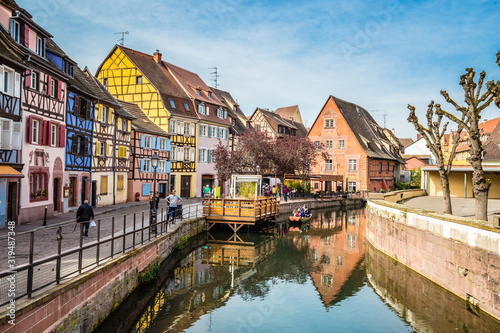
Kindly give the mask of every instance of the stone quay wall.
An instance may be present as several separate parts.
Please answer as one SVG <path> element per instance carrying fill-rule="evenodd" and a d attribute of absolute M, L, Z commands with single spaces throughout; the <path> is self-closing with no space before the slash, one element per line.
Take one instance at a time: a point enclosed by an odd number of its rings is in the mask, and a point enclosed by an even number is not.
<path fill-rule="evenodd" d="M 498 319 L 500 318 L 500 230 L 492 227 L 486 222 L 412 208 L 384 201 L 368 201 L 367 208 L 367 228 L 366 239 L 377 249 L 463 299 L 467 301 L 471 308 L 480 309 Z"/>
<path fill-rule="evenodd" d="M 156 263 L 160 263 L 168 257 L 182 237 L 192 237 L 203 231 L 206 226 L 206 219 L 204 217 L 184 221 L 174 232 L 163 235 L 148 243 L 117 257 L 93 270 L 61 284 L 50 287 L 42 294 L 32 299 L 23 299 L 16 302 L 16 312 L 15 325 L 8 324 L 8 313 L 4 312 L 0 314 L 0 332 L 11 333 L 31 332 L 90 332 L 94 329 L 138 286 L 141 273 L 147 272 Z"/>
<path fill-rule="evenodd" d="M 362 205 L 366 203 L 366 199 L 360 198 L 336 199 L 337 198 L 313 199 L 301 198 L 301 200 L 290 201 L 286 202 L 282 200 L 280 202 L 280 214 L 288 213 L 292 213 L 294 209 L 298 208 L 305 204 L 310 209 L 316 209 L 334 207 L 340 207 L 343 205 L 347 207 L 356 207 Z"/>

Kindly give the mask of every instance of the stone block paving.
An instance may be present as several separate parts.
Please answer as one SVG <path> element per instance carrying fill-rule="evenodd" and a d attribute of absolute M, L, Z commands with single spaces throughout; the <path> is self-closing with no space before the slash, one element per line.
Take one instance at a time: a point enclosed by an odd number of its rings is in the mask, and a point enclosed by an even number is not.
<path fill-rule="evenodd" d="M 61 254 L 87 245 L 96 245 L 82 251 L 82 272 L 88 271 L 96 267 L 97 259 L 97 229 L 100 228 L 100 240 L 110 240 L 99 245 L 99 263 L 101 264 L 111 259 L 112 247 L 114 256 L 120 255 L 124 248 L 123 236 L 111 242 L 111 235 L 119 236 L 124 234 L 124 230 L 133 233 L 125 237 L 125 250 L 129 249 L 155 237 L 155 234 L 148 229 L 142 231 L 131 232 L 149 225 L 150 213 L 148 202 L 135 202 L 112 206 L 94 208 L 95 221 L 99 226 L 90 228 L 88 238 L 82 240 L 80 226 L 75 219 L 76 211 L 56 216 L 47 220 L 47 226 L 42 226 L 43 221 L 35 221 L 15 227 L 15 254 L 16 266 L 21 266 L 29 263 L 30 243 L 30 234 L 34 234 L 34 261 L 52 257 L 52 259 L 34 267 L 33 278 L 33 290 L 52 284 L 56 281 L 57 257 L 59 244 L 58 237 L 60 228 L 62 231 Z M 63 281 L 78 275 L 79 251 L 63 257 L 61 261 L 61 277 Z M 7 259 L 8 249 L 8 229 L 0 229 L 0 272 L 8 271 L 9 267 Z M 201 199 L 194 199 L 182 200 L 184 219 L 201 216 Z M 27 269 L 16 274 L 16 295 L 27 293 Z M 0 304 L 7 302 L 8 277 L 0 278 Z M 161 201 L 158 211 L 158 221 L 166 221 L 168 209 L 165 201 Z M 164 225 L 162 231 L 158 225 L 158 232 L 173 232 L 179 224 Z"/>

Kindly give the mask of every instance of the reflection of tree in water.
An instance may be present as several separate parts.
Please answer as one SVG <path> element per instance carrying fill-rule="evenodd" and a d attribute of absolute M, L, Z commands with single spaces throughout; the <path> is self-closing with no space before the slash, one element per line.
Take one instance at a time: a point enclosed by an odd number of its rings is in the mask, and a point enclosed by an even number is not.
<path fill-rule="evenodd" d="M 304 284 L 308 278 L 308 266 L 304 259 L 309 251 L 309 246 L 306 239 L 300 241 L 300 246 L 294 245 L 294 238 L 283 238 L 278 241 L 275 254 L 264 261 L 260 262 L 255 269 L 255 273 L 245 279 L 240 281 L 238 285 L 235 289 L 235 293 L 241 296 L 244 300 L 248 300 L 258 297 L 264 297 L 269 291 L 272 285 L 278 284 L 284 281 L 293 283 Z"/>

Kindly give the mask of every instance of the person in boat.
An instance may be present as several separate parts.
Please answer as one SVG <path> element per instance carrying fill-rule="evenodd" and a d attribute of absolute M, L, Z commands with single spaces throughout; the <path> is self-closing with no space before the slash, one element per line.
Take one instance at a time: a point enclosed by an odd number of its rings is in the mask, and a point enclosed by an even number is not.
<path fill-rule="evenodd" d="M 303 210 L 304 208 L 304 212 L 307 218 L 310 214 L 310 212 L 305 204 L 304 203 Z"/>
<path fill-rule="evenodd" d="M 294 209 L 292 213 L 293 218 L 294 217 L 298 216 L 298 212 L 297 209 Z"/>

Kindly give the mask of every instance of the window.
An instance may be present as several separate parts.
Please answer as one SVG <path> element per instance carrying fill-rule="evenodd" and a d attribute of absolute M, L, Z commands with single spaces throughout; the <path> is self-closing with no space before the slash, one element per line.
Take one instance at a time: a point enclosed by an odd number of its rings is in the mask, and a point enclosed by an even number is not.
<path fill-rule="evenodd" d="M 165 138 L 159 138 L 159 142 L 158 149 L 161 150 L 165 150 L 163 151 L 167 150 L 167 139 Z"/>
<path fill-rule="evenodd" d="M 144 137 L 144 148 L 150 149 L 154 148 L 152 147 L 152 143 L 153 139 L 152 136 L 146 135 Z"/>
<path fill-rule="evenodd" d="M 321 282 L 323 286 L 330 287 L 332 286 L 333 280 L 332 276 L 328 275 L 322 275 L 322 277 Z"/>
<path fill-rule="evenodd" d="M 106 142 L 98 142 L 100 141 L 96 142 L 97 147 L 96 148 L 97 151 L 96 152 L 98 156 L 105 156 L 106 154 L 105 150 L 106 146 Z"/>
<path fill-rule="evenodd" d="M 316 182 L 314 184 L 314 189 L 319 189 L 319 184 L 320 183 Z"/>
<path fill-rule="evenodd" d="M 326 143 L 326 149 L 332 149 L 333 147 L 333 141 L 331 140 L 327 140 Z"/>
<path fill-rule="evenodd" d="M 213 127 L 211 128 L 212 134 L 211 132 L 211 137 L 217 137 L 217 127 Z"/>
<path fill-rule="evenodd" d="M 103 106 L 102 109 L 101 117 L 101 121 L 102 123 L 106 123 L 108 122 L 108 118 L 109 108 L 107 106 Z"/>
<path fill-rule="evenodd" d="M 176 151 L 177 147 L 173 146 L 172 145 L 170 155 L 170 159 L 171 161 L 175 161 L 176 159 Z"/>
<path fill-rule="evenodd" d="M 86 118 L 87 114 L 87 100 L 83 98 L 80 98 L 79 101 L 80 107 L 79 112 L 79 116 L 83 118 Z"/>
<path fill-rule="evenodd" d="M 387 163 L 386 170 L 387 174 L 390 170 L 390 166 L 389 161 Z"/>
<path fill-rule="evenodd" d="M 37 36 L 36 39 L 36 54 L 43 58 L 44 55 L 44 51 L 43 42 L 42 38 L 41 38 Z"/>
<path fill-rule="evenodd" d="M 36 119 L 32 119 L 31 133 L 32 143 L 35 144 L 39 144 L 40 123 L 40 120 Z"/>
<path fill-rule="evenodd" d="M 51 92 L 50 96 L 53 98 L 57 97 L 56 96 L 56 91 L 57 85 L 56 80 L 52 79 L 51 80 Z"/>
<path fill-rule="evenodd" d="M 162 160 L 161 159 L 158 163 L 158 173 L 165 173 L 167 172 L 166 165 L 166 161 Z"/>
<path fill-rule="evenodd" d="M 189 107 L 187 103 L 188 102 L 185 102 L 183 103 L 185 111 L 189 111 Z"/>
<path fill-rule="evenodd" d="M 101 189 L 100 194 L 103 195 L 107 195 L 108 193 L 108 176 L 101 176 Z"/>
<path fill-rule="evenodd" d="M 189 136 L 190 134 L 190 123 L 184 123 L 184 134 L 185 136 Z"/>
<path fill-rule="evenodd" d="M 50 145 L 54 147 L 56 146 L 57 142 L 57 125 L 53 124 L 51 124 L 51 140 Z"/>
<path fill-rule="evenodd" d="M 319 149 L 321 145 L 320 142 L 321 141 L 314 141 L 314 145 L 315 149 Z"/>
<path fill-rule="evenodd" d="M 335 126 L 335 120 L 333 119 L 326 119 L 325 122 L 325 124 L 324 128 L 334 128 Z"/>
<path fill-rule="evenodd" d="M 34 201 L 47 200 L 48 198 L 48 177 L 46 173 L 40 172 L 34 172 L 30 174 L 30 201 Z"/>
<path fill-rule="evenodd" d="M 169 97 L 169 102 L 171 107 L 174 109 L 176 108 L 175 105 L 174 100 L 170 98 Z"/>
<path fill-rule="evenodd" d="M 176 122 L 174 120 L 170 120 L 169 123 L 169 133 L 175 133 L 176 131 Z"/>
<path fill-rule="evenodd" d="M 103 84 L 106 88 L 108 85 L 108 78 L 104 78 L 103 80 Z"/>
<path fill-rule="evenodd" d="M 124 190 L 124 175 L 117 175 L 117 190 Z"/>
<path fill-rule="evenodd" d="M 332 171 L 332 168 L 333 164 L 331 159 L 329 160 L 325 160 L 325 171 Z"/>
<path fill-rule="evenodd" d="M 12 70 L 6 67 L 3 67 L 3 76 L 4 74 L 3 83 L 3 92 L 10 95 L 14 95 L 15 91 L 16 90 L 21 88 L 15 87 L 14 86 L 14 81 L 16 73 Z"/>
<path fill-rule="evenodd" d="M 349 165 L 348 170 L 351 171 L 356 171 L 357 169 L 357 160 L 353 159 L 349 159 Z"/>
<path fill-rule="evenodd" d="M 198 111 L 199 113 L 204 115 L 206 114 L 205 105 L 202 103 L 201 102 L 198 106 Z"/>
<path fill-rule="evenodd" d="M 196 93 L 197 95 L 201 95 L 201 90 L 200 89 L 196 89 Z"/>
<path fill-rule="evenodd" d="M 12 20 L 10 23 L 10 29 L 11 27 L 10 34 L 15 41 L 19 43 L 20 41 L 20 23 Z"/>
<path fill-rule="evenodd" d="M 343 258 L 342 256 L 338 256 L 337 259 L 337 265 L 341 266 L 342 264 L 343 266 Z"/>
<path fill-rule="evenodd" d="M 143 160 L 144 162 L 143 172 L 151 172 L 152 170 L 151 160 L 150 159 L 147 159 Z"/>
<path fill-rule="evenodd" d="M 190 161 L 190 149 L 188 148 L 184 148 L 184 161 Z"/>
<path fill-rule="evenodd" d="M 142 76 L 136 76 L 136 84 L 142 84 L 143 80 L 142 81 Z"/>
<path fill-rule="evenodd" d="M 352 192 L 355 191 L 356 191 L 356 182 L 349 181 L 348 184 L 348 191 Z"/>
<path fill-rule="evenodd" d="M 125 146 L 119 146 L 118 153 L 118 158 L 126 158 L 127 156 L 126 157 L 127 153 L 127 150 Z"/>
<path fill-rule="evenodd" d="M 209 92 L 207 94 L 209 98 L 212 98 L 212 94 L 213 93 Z"/>
<path fill-rule="evenodd" d="M 382 162 L 380 162 L 379 165 L 379 173 L 383 172 L 382 171 Z"/>
<path fill-rule="evenodd" d="M 339 140 L 339 144 L 338 149 L 344 149 L 345 145 L 344 144 L 344 140 Z"/>
<path fill-rule="evenodd" d="M 201 148 L 200 150 L 199 148 L 199 152 L 198 161 L 201 162 L 207 162 L 207 149 L 203 148 Z"/>
<path fill-rule="evenodd" d="M 39 74 L 36 72 L 32 71 L 31 73 L 31 77 L 30 88 L 35 89 L 33 90 L 38 90 L 38 80 Z"/>
<path fill-rule="evenodd" d="M 207 129 L 208 131 L 207 125 L 200 125 L 199 128 L 199 135 L 202 136 L 207 136 Z"/>

